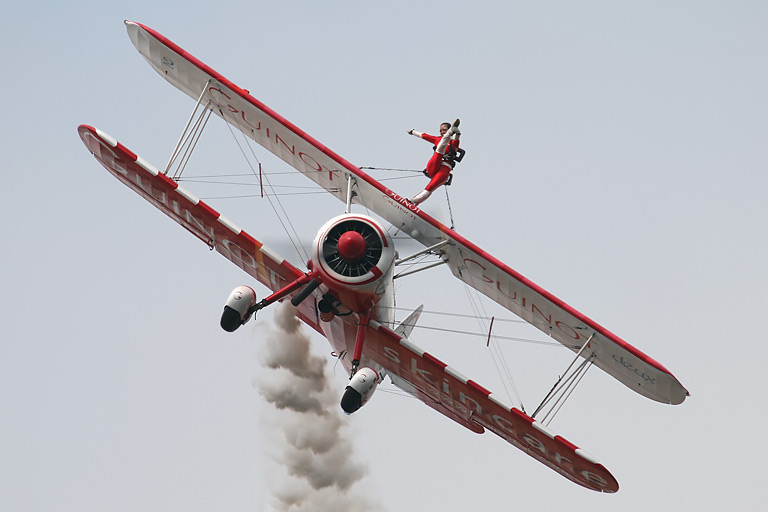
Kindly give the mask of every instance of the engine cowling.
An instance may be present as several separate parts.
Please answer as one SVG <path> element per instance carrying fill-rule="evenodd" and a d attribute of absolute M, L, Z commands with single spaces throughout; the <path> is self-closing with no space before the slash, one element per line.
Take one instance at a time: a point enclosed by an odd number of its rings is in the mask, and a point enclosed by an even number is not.
<path fill-rule="evenodd" d="M 228 332 L 233 332 L 238 328 L 249 320 L 251 316 L 249 313 L 250 308 L 256 304 L 256 292 L 249 286 L 242 285 L 235 288 L 229 296 L 224 307 L 220 323 L 221 327 Z"/>
<path fill-rule="evenodd" d="M 341 407 L 346 414 L 351 414 L 359 409 L 368 402 L 378 386 L 381 380 L 381 376 L 374 370 L 368 367 L 363 367 L 358 370 L 351 379 L 349 384 L 346 388 L 341 400 Z"/>
<path fill-rule="evenodd" d="M 394 244 L 388 233 L 373 218 L 359 214 L 345 214 L 329 220 L 319 231 L 313 243 L 312 256 L 313 269 L 321 275 L 322 282 L 337 293 L 345 304 L 352 309 L 358 311 L 367 310 L 381 298 L 390 282 L 395 258 Z"/>

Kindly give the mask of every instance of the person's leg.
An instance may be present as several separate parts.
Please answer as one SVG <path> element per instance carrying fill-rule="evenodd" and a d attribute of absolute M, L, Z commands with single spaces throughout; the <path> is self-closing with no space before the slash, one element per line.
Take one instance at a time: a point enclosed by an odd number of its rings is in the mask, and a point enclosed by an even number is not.
<path fill-rule="evenodd" d="M 410 198 L 410 202 L 417 205 L 419 204 L 428 198 L 431 194 L 431 192 L 427 190 L 423 190 L 423 191 L 419 193 L 411 199 Z"/>
<path fill-rule="evenodd" d="M 440 186 L 447 180 L 450 175 L 451 168 L 447 165 L 442 165 L 434 175 L 425 189 L 410 200 L 414 204 L 419 204 L 425 200 Z"/>
<path fill-rule="evenodd" d="M 451 167 L 447 165 L 442 165 L 438 172 L 434 175 L 425 189 L 430 192 L 434 192 L 438 187 L 444 184 L 447 180 L 449 176 L 451 171 Z"/>
<path fill-rule="evenodd" d="M 432 178 L 440 171 L 443 164 L 443 154 L 435 152 L 427 163 L 426 168 L 427 175 Z"/>

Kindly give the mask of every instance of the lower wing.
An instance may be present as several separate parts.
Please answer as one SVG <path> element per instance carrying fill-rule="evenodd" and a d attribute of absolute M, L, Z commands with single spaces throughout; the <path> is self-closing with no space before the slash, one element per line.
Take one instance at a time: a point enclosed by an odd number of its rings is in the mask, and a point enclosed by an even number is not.
<path fill-rule="evenodd" d="M 365 357 L 386 369 L 395 384 L 434 409 L 476 433 L 490 431 L 575 483 L 592 490 L 609 493 L 618 492 L 618 482 L 606 468 L 591 456 L 564 438 L 552 432 L 535 420 L 516 408 L 509 406 L 489 391 L 386 327 L 372 321 L 366 334 Z"/>
<path fill-rule="evenodd" d="M 377 322 L 371 321 L 367 330 L 363 364 L 371 362 L 387 370 L 395 384 L 412 394 L 437 411 L 477 433 L 489 430 L 574 482 L 589 489 L 609 493 L 618 491 L 618 483 L 606 468 L 575 445 L 550 431 L 518 409 L 508 406 L 484 388 Z M 278 256 L 272 251 L 108 135 L 93 127 L 82 125 L 78 129 L 81 139 L 97 160 L 114 176 L 186 229 L 270 289 L 276 291 L 302 275 L 301 271 Z M 299 307 L 299 317 L 324 336 L 329 327 L 322 328 L 312 301 L 303 301 Z M 330 342 L 354 343 L 357 326 L 337 318 L 331 327 L 339 334 Z M 406 333 L 412 326 L 406 322 L 401 332 Z"/>

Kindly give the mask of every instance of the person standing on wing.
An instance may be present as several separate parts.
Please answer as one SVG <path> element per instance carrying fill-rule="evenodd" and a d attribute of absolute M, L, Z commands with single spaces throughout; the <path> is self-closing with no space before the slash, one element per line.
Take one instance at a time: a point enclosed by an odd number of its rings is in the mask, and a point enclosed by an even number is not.
<path fill-rule="evenodd" d="M 425 171 L 430 180 L 425 189 L 409 200 L 414 204 L 419 204 L 428 198 L 437 188 L 445 183 L 449 178 L 456 161 L 460 161 L 464 152 L 459 147 L 460 132 L 458 128 L 460 120 L 456 119 L 453 124 L 443 122 L 440 126 L 440 136 L 435 136 L 419 132 L 412 129 L 406 132 L 435 144 L 434 153 L 428 162 Z"/>

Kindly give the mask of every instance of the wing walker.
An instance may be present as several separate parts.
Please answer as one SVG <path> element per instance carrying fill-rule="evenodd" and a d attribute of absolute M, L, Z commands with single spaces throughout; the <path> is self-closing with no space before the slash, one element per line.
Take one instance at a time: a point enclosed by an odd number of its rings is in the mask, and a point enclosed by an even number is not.
<path fill-rule="evenodd" d="M 661 403 L 681 404 L 689 393 L 664 366 L 420 210 L 419 203 L 447 180 L 458 152 L 459 121 L 445 126 L 439 138 L 432 138 L 436 150 L 426 169 L 431 183 L 410 201 L 360 170 L 155 30 L 135 22 L 124 23 L 134 47 L 161 76 L 197 102 L 167 168 L 160 170 L 102 131 L 84 124 L 78 128 L 79 136 L 93 155 L 110 173 L 272 292 L 259 301 L 253 286 L 236 286 L 226 301 L 221 319 L 222 329 L 233 333 L 259 310 L 283 299 L 290 299 L 302 321 L 327 338 L 351 379 L 341 398 L 341 408 L 350 415 L 368 402 L 386 375 L 395 384 L 440 413 L 478 434 L 489 430 L 578 485 L 608 494 L 618 491 L 617 481 L 601 463 L 577 446 L 549 429 L 535 416 L 586 367 L 595 365 L 635 392 Z M 506 403 L 495 394 L 411 342 L 409 337 L 423 309 L 419 307 L 400 323 L 396 323 L 394 311 L 395 267 L 426 253 L 438 255 L 437 265 L 447 266 L 453 275 L 572 350 L 575 355 L 567 376 L 556 384 L 532 416 Z M 200 128 L 212 112 L 338 198 L 345 206 L 344 213 L 327 221 L 316 234 L 306 270 L 297 268 L 178 184 L 168 173 L 176 160 L 186 158 Z M 380 220 L 352 211 L 353 204 L 361 205 L 424 245 L 423 251 L 398 259 L 393 240 Z M 408 132 L 429 140 L 422 133 Z"/>

